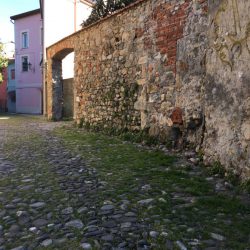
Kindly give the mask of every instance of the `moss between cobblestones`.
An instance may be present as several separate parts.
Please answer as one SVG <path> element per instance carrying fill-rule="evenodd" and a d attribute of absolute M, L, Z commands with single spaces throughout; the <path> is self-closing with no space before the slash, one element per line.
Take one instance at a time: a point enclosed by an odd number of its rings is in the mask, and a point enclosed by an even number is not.
<path fill-rule="evenodd" d="M 123 142 L 118 137 L 109 137 L 99 133 L 92 133 L 77 129 L 59 129 L 54 133 L 65 141 L 65 145 L 88 160 L 90 165 L 97 168 L 99 174 L 99 178 L 106 181 L 111 191 L 103 191 L 102 196 L 107 199 L 119 200 L 121 195 L 125 194 L 132 202 L 131 206 L 138 206 L 137 201 L 141 199 L 154 198 L 156 202 L 153 207 L 141 208 L 139 217 L 143 220 L 148 218 L 153 230 L 160 230 L 168 233 L 168 238 L 174 241 L 182 239 L 186 245 L 185 239 L 194 239 L 205 240 L 211 238 L 210 232 L 220 233 L 226 237 L 226 241 L 222 243 L 217 242 L 218 249 L 246 249 L 249 243 L 249 238 L 250 208 L 240 202 L 237 198 L 222 194 L 215 193 L 213 187 L 205 178 L 205 173 L 198 176 L 189 176 L 190 168 L 183 166 L 177 165 L 178 158 L 173 156 L 167 156 L 162 152 L 145 150 L 130 143 Z M 164 237 L 160 237 L 151 240 L 157 245 L 156 249 L 165 249 L 165 242 Z M 150 184 L 152 189 L 144 194 L 137 188 L 146 184 Z M 182 198 L 189 197 L 194 197 L 194 202 L 187 204 Z M 173 199 L 172 195 L 182 193 L 180 199 Z"/>
<path fill-rule="evenodd" d="M 210 232 L 221 234 L 226 237 L 226 242 L 217 242 L 216 249 L 247 249 L 249 242 L 250 208 L 237 198 L 231 195 L 216 193 L 213 186 L 206 178 L 206 174 L 202 172 L 198 175 L 190 175 L 194 167 L 182 163 L 179 156 L 167 155 L 160 151 L 146 149 L 136 144 L 125 142 L 116 137 L 112 137 L 97 133 L 91 133 L 80 129 L 63 127 L 55 130 L 54 135 L 61 139 L 61 143 L 76 155 L 81 155 L 86 161 L 87 166 L 97 169 L 97 178 L 107 183 L 104 189 L 92 194 L 96 201 L 95 205 L 103 205 L 104 200 L 112 200 L 118 204 L 124 197 L 132 202 L 128 205 L 139 210 L 139 219 L 150 225 L 151 230 L 167 233 L 167 239 L 173 242 L 180 240 L 187 246 L 193 240 L 198 239 L 201 243 L 200 248 L 204 250 L 206 246 L 203 241 L 211 238 Z M 59 201 L 66 196 L 60 190 L 58 186 L 58 176 L 51 170 L 52 166 L 46 155 L 46 144 L 51 143 L 42 138 L 37 134 L 30 131 L 26 134 L 22 134 L 6 143 L 4 149 L 4 154 L 14 161 L 17 166 L 17 173 L 0 180 L 0 188 L 9 186 L 9 192 L 4 194 L 5 198 L 10 201 L 19 193 L 23 198 L 39 200 L 46 200 L 48 211 L 55 211 Z M 19 192 L 16 187 L 20 185 L 23 175 L 35 178 L 33 190 Z M 53 246 L 45 249 L 79 249 L 79 244 L 83 235 L 78 234 L 77 239 L 68 242 L 57 248 Z M 149 237 L 149 241 L 155 244 L 155 249 L 166 249 L 166 236 L 161 235 L 155 239 Z M 35 192 L 36 187 L 41 184 L 50 186 L 54 189 L 49 195 Z M 147 206 L 138 208 L 138 200 L 153 198 L 155 202 Z M 25 148 L 34 154 L 35 163 L 24 157 L 21 152 Z M 22 244 L 23 240 L 19 239 L 7 245 L 8 249 Z M 12 121 L 18 131 L 20 119 Z M 146 185 L 150 185 L 151 189 L 144 191 L 140 188 Z M 80 217 L 84 224 L 87 218 Z M 53 218 L 57 218 L 58 214 L 52 214 Z M 69 205 L 65 200 L 65 207 Z"/>
<path fill-rule="evenodd" d="M 14 137 L 6 143 L 3 151 L 7 157 L 8 160 L 13 161 L 13 155 L 15 155 L 16 172 L 10 176 L 6 176 L 5 178 L 0 180 L 0 187 L 8 188 L 9 192 L 5 192 L 4 195 L 5 199 L 11 201 L 16 197 L 31 201 L 32 199 L 38 201 L 46 201 L 46 207 L 47 211 L 55 211 L 55 201 L 59 201 L 66 197 L 58 185 L 58 176 L 52 172 L 51 166 L 48 162 L 45 151 L 41 151 L 46 148 L 46 141 L 33 131 L 29 131 L 28 134 L 19 134 L 18 137 Z M 34 179 L 32 183 L 33 187 L 27 190 L 19 190 L 18 187 L 23 184 L 22 179 L 28 177 Z M 18 245 L 22 245 L 26 241 L 21 239 L 15 239 L 15 241 L 9 242 L 6 246 L 10 249 Z M 42 186 L 49 186 L 53 187 L 53 192 L 47 193 L 49 194 L 39 192 L 39 191 L 35 189 Z M 25 147 L 33 156 L 34 154 L 35 163 L 21 153 Z M 18 131 L 18 123 L 22 124 L 23 118 L 15 120 L 15 117 L 12 121 Z M 71 242 L 65 244 L 64 248 L 60 247 L 57 249 L 70 249 L 66 246 L 74 247 L 76 243 L 69 241 Z M 52 212 L 52 220 L 57 219 L 58 215 Z M 10 227 L 0 221 L 0 224 L 6 228 Z M 78 234 L 78 246 L 82 236 Z M 37 118 L 30 118 L 36 122 Z M 33 241 L 31 236 L 30 241 L 31 243 Z M 2 204 L 0 204 L 1 209 Z"/>

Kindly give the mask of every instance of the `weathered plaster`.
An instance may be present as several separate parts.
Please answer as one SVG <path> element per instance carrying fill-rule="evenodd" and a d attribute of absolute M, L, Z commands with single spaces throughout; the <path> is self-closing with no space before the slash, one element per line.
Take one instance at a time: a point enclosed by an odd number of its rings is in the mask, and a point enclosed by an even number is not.
<path fill-rule="evenodd" d="M 217 159 L 225 166 L 243 177 L 250 177 L 250 145 L 249 134 L 250 129 L 249 125 L 250 117 L 249 109 L 250 105 L 250 61 L 249 38 L 250 19 L 249 15 L 250 11 L 250 2 L 242 0 L 221 1 L 214 7 L 213 3 L 210 4 L 211 11 L 208 37 L 209 41 L 209 49 L 207 54 L 206 69 L 205 102 L 206 124 L 206 130 L 203 147 L 206 161 L 210 162 Z"/>

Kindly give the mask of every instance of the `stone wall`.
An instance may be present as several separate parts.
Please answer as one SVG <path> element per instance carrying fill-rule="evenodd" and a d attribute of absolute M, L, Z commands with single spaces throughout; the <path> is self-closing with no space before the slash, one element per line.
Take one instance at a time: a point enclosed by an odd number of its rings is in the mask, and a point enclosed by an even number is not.
<path fill-rule="evenodd" d="M 149 129 L 152 135 L 158 135 L 161 129 L 165 129 L 169 119 L 169 113 L 174 106 L 176 42 L 181 36 L 190 1 L 144 1 L 139 4 L 108 19 L 92 27 L 81 34 L 79 41 L 81 45 L 75 49 L 76 56 L 76 67 L 77 97 L 78 107 L 76 111 L 76 120 L 83 119 L 85 123 L 102 126 L 114 126 L 118 129 L 127 129 L 131 130 Z"/>
<path fill-rule="evenodd" d="M 205 133 L 203 146 L 205 155 L 206 162 L 217 160 L 241 176 L 250 178 L 250 14 L 250 1 L 240 0 L 233 0 L 229 1 L 222 1 L 214 3 L 211 0 L 210 7 L 210 15 L 208 35 L 209 45 L 209 49 L 207 52 L 206 69 L 205 90 L 205 99 L 206 133 Z"/>
<path fill-rule="evenodd" d="M 75 53 L 75 78 L 76 102 L 75 117 L 78 122 L 82 119 L 84 123 L 96 126 L 112 126 L 118 129 L 125 129 L 134 130 L 147 129 L 153 137 L 160 135 L 162 140 L 166 140 L 172 121 L 170 117 L 175 105 L 175 83 L 177 42 L 183 35 L 184 22 L 192 8 L 191 0 L 181 1 L 162 1 L 141 1 L 94 25 L 65 39 L 48 49 L 49 66 L 57 64 L 57 58 L 64 46 L 69 47 L 69 38 Z M 54 109 L 58 112 L 52 112 L 52 108 L 48 110 L 48 115 L 57 119 L 60 110 L 57 106 L 61 102 L 55 102 Z M 48 75 L 53 78 L 55 88 L 60 77 L 56 71 L 54 77 L 49 71 Z"/>
<path fill-rule="evenodd" d="M 199 149 L 202 145 L 203 141 L 203 135 L 205 127 L 205 119 L 204 115 L 205 111 L 204 94 L 204 88 L 206 72 L 206 68 L 205 63 L 208 44 L 207 32 L 208 28 L 208 1 L 193 1 L 183 32 L 183 38 L 179 39 L 178 42 L 176 64 L 177 69 L 176 80 L 176 95 L 175 106 L 181 107 L 183 114 L 184 125 L 183 132 L 183 136 L 185 140 Z"/>
<path fill-rule="evenodd" d="M 77 122 L 82 122 L 91 126 L 106 127 L 122 130 L 146 130 L 152 136 L 156 137 L 162 142 L 173 141 L 174 145 L 188 144 L 203 152 L 205 161 L 209 163 L 219 161 L 228 168 L 233 168 L 235 172 L 243 177 L 250 177 L 249 166 L 250 147 L 249 108 L 249 78 L 250 45 L 249 16 L 250 2 L 243 0 L 217 0 L 142 0 L 109 17 L 62 40 L 47 50 L 48 58 L 48 112 L 49 118 L 61 118 L 60 98 L 62 94 L 60 89 L 61 75 L 60 60 L 70 52 L 75 51 L 75 76 L 74 80 L 75 102 L 74 116 Z"/>

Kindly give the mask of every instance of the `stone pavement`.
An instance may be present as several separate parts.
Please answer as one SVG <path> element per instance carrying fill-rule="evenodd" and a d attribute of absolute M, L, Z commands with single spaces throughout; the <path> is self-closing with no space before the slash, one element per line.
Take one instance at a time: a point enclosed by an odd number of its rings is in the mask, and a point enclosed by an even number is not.
<path fill-rule="evenodd" d="M 168 239 L 169 232 L 163 227 L 155 228 L 149 221 L 154 220 L 157 225 L 159 219 L 156 215 L 141 217 L 141 209 L 153 205 L 155 197 L 149 196 L 137 201 L 137 206 L 130 206 L 131 200 L 125 194 L 120 196 L 120 200 L 115 199 L 103 200 L 100 192 L 106 189 L 106 183 L 98 177 L 98 170 L 90 165 L 87 160 L 64 146 L 62 139 L 55 136 L 51 131 L 56 127 L 65 125 L 63 122 L 59 123 L 45 122 L 41 119 L 19 116 L 21 117 L 12 117 L 8 120 L 0 120 L 0 249 L 24 250 L 33 249 L 133 249 L 205 249 L 209 250 L 216 249 L 228 249 L 224 244 L 227 239 L 222 232 L 212 231 L 206 240 L 195 238 L 185 239 L 189 246 L 181 239 L 175 241 Z M 230 192 L 229 184 L 220 179 L 216 180 L 211 176 L 206 179 L 213 184 L 216 189 L 222 192 Z M 183 206 L 188 206 L 193 202 L 192 197 L 181 197 L 186 202 Z M 144 184 L 140 190 L 145 194 L 150 189 L 150 185 Z M 199 175 L 201 170 L 194 168 L 189 175 Z M 181 193 L 175 192 L 173 199 L 180 199 Z M 162 221 L 167 225 L 171 223 L 171 219 L 166 218 Z M 161 238 L 161 245 L 154 239 Z M 186 228 L 191 232 L 194 228 Z M 249 219 L 249 215 L 239 215 L 244 216 Z M 184 220 L 179 226 L 184 225 Z M 248 240 L 243 237 L 243 241 Z M 162 198 L 162 202 L 166 201 Z"/>

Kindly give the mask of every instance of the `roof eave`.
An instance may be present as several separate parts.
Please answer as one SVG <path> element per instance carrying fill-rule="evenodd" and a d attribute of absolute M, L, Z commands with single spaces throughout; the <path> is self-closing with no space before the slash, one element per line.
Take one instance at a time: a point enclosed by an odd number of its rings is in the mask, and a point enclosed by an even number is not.
<path fill-rule="evenodd" d="M 37 14 L 41 13 L 41 9 L 39 9 L 41 8 L 30 11 L 15 15 L 11 16 L 10 18 L 11 20 L 15 20 L 26 17 Z"/>

